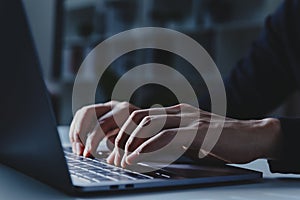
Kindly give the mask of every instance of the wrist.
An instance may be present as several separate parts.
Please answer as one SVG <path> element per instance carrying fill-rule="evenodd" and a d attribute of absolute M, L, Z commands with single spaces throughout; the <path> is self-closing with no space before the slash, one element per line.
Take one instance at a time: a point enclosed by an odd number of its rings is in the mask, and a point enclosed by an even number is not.
<path fill-rule="evenodd" d="M 280 148 L 281 126 L 280 122 L 278 119 L 274 118 L 266 118 L 261 120 L 260 119 L 262 128 L 261 130 L 264 132 L 260 132 L 261 135 L 260 140 L 261 138 L 262 148 L 262 153 L 261 158 L 269 159 L 272 160 L 276 160 L 279 156 Z"/>

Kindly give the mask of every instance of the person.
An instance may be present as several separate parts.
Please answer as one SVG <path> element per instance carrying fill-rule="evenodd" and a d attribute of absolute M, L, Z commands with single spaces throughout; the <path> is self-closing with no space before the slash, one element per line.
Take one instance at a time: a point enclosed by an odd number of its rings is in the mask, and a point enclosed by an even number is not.
<path fill-rule="evenodd" d="M 300 173 L 300 160 L 297 155 L 300 150 L 299 142 L 300 138 L 300 118 L 266 117 L 267 113 L 279 105 L 291 94 L 300 88 L 300 2 L 296 0 L 285 0 L 276 12 L 267 18 L 263 31 L 260 36 L 253 44 L 249 52 L 233 69 L 225 81 L 225 86 L 227 98 L 227 114 L 221 135 L 216 144 L 208 156 L 229 163 L 247 163 L 259 158 L 267 158 L 271 172 L 288 173 Z M 187 104 L 180 104 L 164 108 L 141 109 L 126 102 L 113 101 L 101 104 L 86 106 L 77 111 L 71 124 L 69 135 L 74 153 L 91 156 L 104 136 L 101 133 L 101 129 L 114 145 L 113 149 L 107 159 L 108 163 L 124 167 L 145 158 L 140 157 L 142 152 L 151 152 L 169 143 L 178 132 L 187 135 L 192 131 L 197 129 L 196 135 L 191 145 L 187 147 L 184 155 L 197 160 L 197 153 L 203 141 L 209 124 L 217 128 L 224 117 L 210 112 L 210 98 L 206 96 L 200 99 L 200 109 Z M 148 125 L 155 127 L 163 119 L 167 119 L 162 129 L 150 134 Z M 177 146 L 184 148 L 182 141 L 175 141 Z M 92 116 L 95 112 L 98 119 L 92 123 Z M 210 121 L 211 116 L 215 116 L 218 120 Z M 113 116 L 118 116 L 119 122 L 115 121 Z M 183 125 L 178 125 L 183 118 Z"/>

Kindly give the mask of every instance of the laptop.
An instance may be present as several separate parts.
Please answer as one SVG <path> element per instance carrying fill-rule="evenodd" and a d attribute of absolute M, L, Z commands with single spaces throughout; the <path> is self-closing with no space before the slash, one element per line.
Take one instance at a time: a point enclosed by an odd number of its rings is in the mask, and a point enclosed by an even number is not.
<path fill-rule="evenodd" d="M 77 156 L 63 147 L 58 133 L 57 126 L 49 96 L 40 68 L 39 62 L 21 1 L 15 0 L 0 2 L 0 23 L 2 28 L 0 33 L 1 65 L 0 81 L 1 99 L 0 132 L 1 136 L 0 143 L 1 148 L 0 155 L 0 161 L 5 164 L 33 178 L 70 194 L 116 191 L 158 188 L 195 185 L 204 186 L 214 184 L 233 183 L 259 180 L 263 173 L 224 165 L 214 165 L 183 163 L 175 163 L 161 169 L 144 174 L 132 170 L 119 168 L 106 163 L 104 159 L 93 159 Z M 138 163 L 139 167 L 157 168 L 149 164 Z"/>

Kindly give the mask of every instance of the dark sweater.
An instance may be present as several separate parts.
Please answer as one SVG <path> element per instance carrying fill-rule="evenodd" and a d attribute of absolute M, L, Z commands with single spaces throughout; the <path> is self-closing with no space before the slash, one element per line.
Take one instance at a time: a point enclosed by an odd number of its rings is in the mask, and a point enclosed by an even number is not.
<path fill-rule="evenodd" d="M 300 83 L 300 1 L 296 0 L 286 0 L 276 12 L 267 18 L 264 30 L 259 38 L 254 43 L 248 53 L 237 65 L 231 72 L 225 81 L 225 85 L 228 103 L 227 110 L 227 116 L 241 119 L 262 118 L 273 109 L 280 105 L 289 95 L 299 89 Z M 275 161 L 269 161 L 269 165 L 272 172 L 289 173 L 300 173 L 300 155 L 298 158 L 298 153 L 300 153 L 300 118 L 279 118 L 281 124 L 283 136 L 282 138 L 283 142 L 280 159 Z M 204 98 L 200 100 L 200 107 L 207 110 L 210 108 L 209 98 Z"/>

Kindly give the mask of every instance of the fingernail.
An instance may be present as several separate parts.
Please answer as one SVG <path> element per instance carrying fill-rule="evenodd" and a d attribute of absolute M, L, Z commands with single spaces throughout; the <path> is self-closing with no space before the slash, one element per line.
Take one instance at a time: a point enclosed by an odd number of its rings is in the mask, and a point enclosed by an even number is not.
<path fill-rule="evenodd" d="M 118 151 L 117 151 L 115 155 L 114 164 L 115 166 L 119 166 L 120 155 Z"/>
<path fill-rule="evenodd" d="M 125 161 L 122 161 L 121 163 L 121 167 L 123 168 L 127 168 L 125 167 L 127 166 Z"/>
<path fill-rule="evenodd" d="M 106 159 L 107 163 L 112 164 L 113 164 L 115 152 L 115 151 L 114 149 Z"/>
<path fill-rule="evenodd" d="M 138 151 L 136 151 L 134 152 L 128 156 L 126 158 L 126 163 L 129 165 L 133 164 L 139 155 L 141 153 Z"/>
<path fill-rule="evenodd" d="M 76 154 L 79 155 L 81 154 L 81 147 L 80 143 L 76 143 Z"/>
<path fill-rule="evenodd" d="M 111 159 L 112 155 L 111 153 L 106 159 L 106 161 L 107 163 L 112 164 L 112 157 Z"/>
<path fill-rule="evenodd" d="M 121 167 L 124 168 L 126 167 L 127 163 L 126 164 L 126 159 L 128 154 L 126 153 L 125 153 L 121 161 Z"/>
<path fill-rule="evenodd" d="M 83 154 L 84 157 L 87 157 L 88 155 L 88 151 L 85 147 Z"/>
<path fill-rule="evenodd" d="M 182 149 L 186 151 L 188 148 L 187 147 L 183 145 L 182 148 Z"/>

